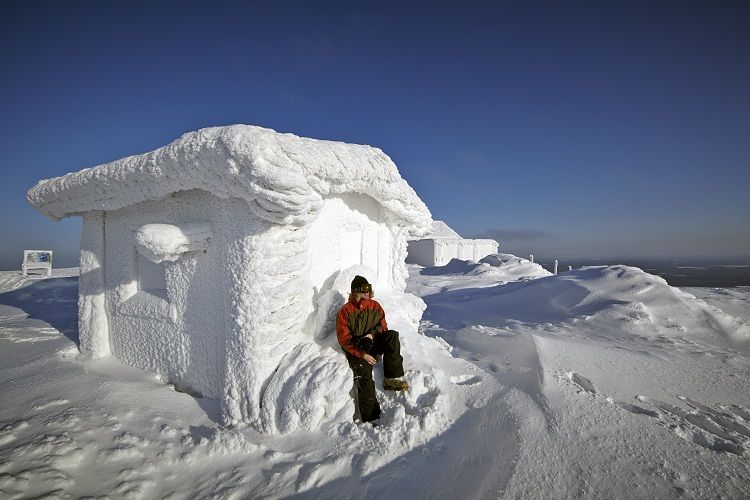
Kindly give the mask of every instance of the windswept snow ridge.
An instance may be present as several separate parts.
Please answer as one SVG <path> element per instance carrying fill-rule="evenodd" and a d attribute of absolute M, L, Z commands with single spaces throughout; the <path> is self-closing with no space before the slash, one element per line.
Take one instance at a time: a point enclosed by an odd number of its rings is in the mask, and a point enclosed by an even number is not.
<path fill-rule="evenodd" d="M 422 296 L 431 295 L 436 293 L 476 287 L 481 288 L 516 281 L 526 281 L 552 275 L 539 265 L 528 260 L 509 254 L 498 253 L 489 255 L 477 262 L 457 259 L 453 259 L 444 266 L 424 268 L 414 265 L 409 266 L 411 278 L 408 285 L 407 291 Z"/>
<path fill-rule="evenodd" d="M 703 293 L 710 303 L 671 286 L 662 279 L 628 266 L 593 267 L 513 282 L 504 282 L 476 263 L 455 261 L 441 268 L 410 267 L 409 290 L 421 294 L 428 305 L 420 329 L 425 335 L 445 341 L 453 354 L 473 363 L 510 390 L 504 399 L 509 406 L 509 417 L 517 423 L 520 450 L 512 477 L 503 490 L 508 498 L 590 497 L 595 498 L 669 498 L 677 495 L 743 497 L 750 491 L 750 467 L 745 458 L 750 450 L 748 407 L 750 403 L 750 334 L 746 317 L 727 314 L 747 299 L 745 290 Z M 499 263 L 513 261 L 506 256 L 489 256 L 487 260 Z"/>
<path fill-rule="evenodd" d="M 612 322 L 629 324 L 631 335 L 662 337 L 666 335 L 678 342 L 685 342 L 694 337 L 697 342 L 710 336 L 712 343 L 731 345 L 750 341 L 750 325 L 738 318 L 729 315 L 686 292 L 670 286 L 660 277 L 648 274 L 637 268 L 625 266 L 585 267 L 556 275 L 548 275 L 539 279 L 525 280 L 501 286 L 485 286 L 480 290 L 452 287 L 433 299 L 423 293 L 428 303 L 440 304 L 453 323 L 458 318 L 469 318 L 476 324 L 499 327 L 512 327 L 516 325 L 573 324 L 584 332 L 600 335 L 596 326 Z M 460 261 L 453 261 L 448 266 L 417 271 L 419 276 L 413 278 L 409 290 L 417 290 L 416 282 L 423 286 L 441 282 L 445 275 L 464 273 L 468 284 L 480 270 L 485 283 L 493 283 L 488 279 L 496 279 L 492 272 L 473 264 Z"/>

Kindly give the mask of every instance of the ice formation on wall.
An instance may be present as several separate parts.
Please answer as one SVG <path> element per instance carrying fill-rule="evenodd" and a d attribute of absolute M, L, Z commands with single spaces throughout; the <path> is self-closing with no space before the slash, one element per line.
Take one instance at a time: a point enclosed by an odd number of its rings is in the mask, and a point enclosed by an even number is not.
<path fill-rule="evenodd" d="M 344 269 L 364 265 L 372 270 L 372 282 L 400 293 L 405 287 L 407 239 L 426 234 L 432 221 L 428 210 L 383 151 L 371 147 L 303 138 L 245 124 L 192 131 L 161 149 L 38 183 L 26 196 L 33 205 L 52 219 L 83 214 L 79 322 L 81 351 L 94 357 L 111 353 L 130 365 L 158 372 L 164 380 L 188 391 L 221 400 L 223 418 L 228 424 L 245 420 L 264 432 L 284 432 L 300 428 L 313 428 L 320 419 L 338 416 L 347 398 L 326 398 L 326 405 L 312 403 L 315 393 L 334 389 L 348 396 L 350 375 L 344 358 L 331 341 L 326 315 L 341 302 L 341 293 L 333 293 Z"/>

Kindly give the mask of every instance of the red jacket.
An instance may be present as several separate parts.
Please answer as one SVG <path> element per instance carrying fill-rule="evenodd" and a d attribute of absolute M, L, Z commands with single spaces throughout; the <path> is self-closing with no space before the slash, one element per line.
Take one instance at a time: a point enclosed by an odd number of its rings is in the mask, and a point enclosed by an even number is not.
<path fill-rule="evenodd" d="M 339 311 L 336 324 L 337 335 L 338 341 L 342 348 L 355 357 L 361 358 L 366 354 L 351 343 L 355 336 L 365 335 L 371 332 L 376 335 L 388 330 L 384 311 L 378 302 L 374 300 L 364 298 L 357 302 L 349 300 Z"/>

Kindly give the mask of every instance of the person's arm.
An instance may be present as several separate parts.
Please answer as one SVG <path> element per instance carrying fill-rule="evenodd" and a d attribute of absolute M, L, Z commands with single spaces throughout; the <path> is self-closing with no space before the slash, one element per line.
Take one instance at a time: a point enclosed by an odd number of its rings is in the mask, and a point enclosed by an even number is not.
<path fill-rule="evenodd" d="M 347 324 L 346 314 L 343 307 L 339 312 L 336 325 L 338 343 L 342 346 L 342 348 L 348 352 L 353 356 L 362 359 L 365 353 L 353 345 L 351 333 Z"/>

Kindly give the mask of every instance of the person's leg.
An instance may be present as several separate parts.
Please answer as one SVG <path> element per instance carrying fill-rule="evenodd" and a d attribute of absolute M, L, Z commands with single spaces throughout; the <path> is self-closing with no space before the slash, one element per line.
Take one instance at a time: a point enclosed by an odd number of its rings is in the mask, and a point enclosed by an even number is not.
<path fill-rule="evenodd" d="M 345 353 L 348 363 L 354 374 L 354 379 L 357 391 L 357 401 L 361 418 L 363 422 L 368 422 L 376 420 L 380 417 L 381 411 L 376 397 L 375 386 L 372 376 L 372 366 L 364 360 Z"/>
<path fill-rule="evenodd" d="M 393 330 L 389 330 L 380 334 L 375 337 L 374 350 L 379 354 L 383 354 L 384 374 L 384 378 L 397 378 L 404 375 L 403 363 L 403 359 L 400 353 L 400 348 L 399 333 Z"/>

